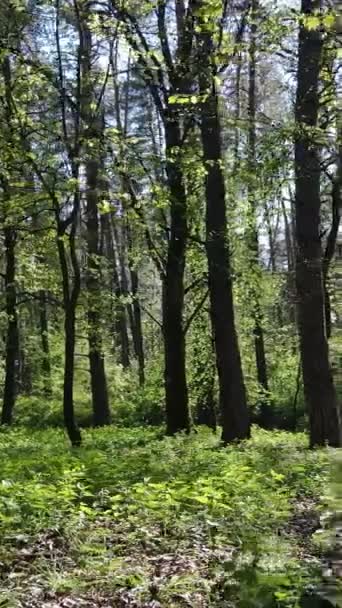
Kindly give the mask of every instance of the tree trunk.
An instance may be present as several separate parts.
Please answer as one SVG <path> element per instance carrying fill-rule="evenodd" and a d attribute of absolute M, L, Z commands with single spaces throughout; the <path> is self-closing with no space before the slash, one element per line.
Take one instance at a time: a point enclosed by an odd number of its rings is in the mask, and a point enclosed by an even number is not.
<path fill-rule="evenodd" d="M 129 356 L 129 347 L 128 326 L 130 326 L 133 342 L 133 346 L 134 354 L 136 354 L 134 339 L 135 324 L 134 319 L 134 315 L 132 305 L 129 299 L 130 295 L 129 282 L 127 268 L 126 242 L 127 234 L 123 222 L 119 230 L 117 226 L 113 224 L 114 235 L 117 248 L 117 255 L 119 266 L 119 290 L 120 298 L 124 300 L 121 304 L 121 313 L 120 311 L 122 322 L 122 332 L 126 331 L 126 335 L 121 337 L 123 338 L 122 343 L 125 349 L 125 359 L 129 362 L 125 364 L 125 368 L 130 365 Z"/>
<path fill-rule="evenodd" d="M 17 374 L 16 366 L 19 353 L 18 334 L 18 324 L 16 302 L 16 287 L 15 283 L 16 275 L 15 247 L 16 235 L 12 228 L 5 228 L 5 244 L 6 266 L 5 278 L 6 300 L 7 328 L 6 344 L 5 367 L 5 379 L 1 423 L 9 425 L 12 421 L 16 395 L 16 380 Z"/>
<path fill-rule="evenodd" d="M 201 134 L 203 149 L 203 156 L 207 174 L 205 187 L 206 193 L 206 249 L 208 261 L 211 319 L 215 343 L 216 357 L 218 373 L 223 432 L 222 437 L 224 443 L 249 437 L 250 431 L 249 418 L 237 334 L 235 325 L 230 257 L 227 229 L 225 191 L 224 175 L 222 169 L 223 159 L 221 141 L 221 127 L 218 108 L 218 101 L 210 58 L 213 50 L 211 35 L 205 32 L 205 25 L 203 25 L 203 31 L 198 37 L 201 55 L 200 68 L 200 90 L 202 95 L 206 95 L 206 102 L 202 103 L 201 124 Z"/>
<path fill-rule="evenodd" d="M 62 277 L 63 298 L 64 308 L 65 347 L 64 366 L 63 397 L 63 408 L 64 422 L 72 446 L 77 447 L 81 446 L 81 434 L 75 419 L 73 394 L 74 374 L 75 338 L 76 314 L 77 303 L 80 290 L 80 272 L 76 255 L 75 246 L 75 234 L 77 222 L 77 215 L 79 208 L 79 194 L 77 191 L 74 196 L 74 215 L 71 233 L 69 236 L 70 258 L 74 274 L 72 287 L 69 284 L 69 272 L 65 248 L 64 239 L 65 235 L 60 223 L 59 216 L 59 206 L 58 201 L 55 202 L 56 216 L 58 228 L 57 241 L 57 245 Z M 73 176 L 78 176 L 77 169 Z"/>
<path fill-rule="evenodd" d="M 131 280 L 132 296 L 133 300 L 132 304 L 133 314 L 133 325 L 132 329 L 134 349 L 138 364 L 139 383 L 142 387 L 145 382 L 145 364 L 144 345 L 142 328 L 141 311 L 140 303 L 138 293 L 138 274 L 135 269 L 131 268 L 130 272 L 131 276 Z"/>
<path fill-rule="evenodd" d="M 51 367 L 50 358 L 49 335 L 48 316 L 47 312 L 46 293 L 44 290 L 40 290 L 39 295 L 39 314 L 40 332 L 42 351 L 43 356 L 42 361 L 42 371 L 44 386 L 44 392 L 46 396 L 51 395 Z"/>
<path fill-rule="evenodd" d="M 186 375 L 186 361 L 185 334 L 183 324 L 184 294 L 184 280 L 187 228 L 187 205 L 184 179 L 180 165 L 181 132 L 179 122 L 170 108 L 165 125 L 167 169 L 167 177 L 169 189 L 171 223 L 167 257 L 166 270 L 163 287 L 162 307 L 163 311 L 163 332 L 165 356 L 165 368 L 164 372 L 166 396 L 166 407 L 167 429 L 168 435 L 184 430 L 189 432 L 191 426 Z"/>
<path fill-rule="evenodd" d="M 332 190 L 332 221 L 330 230 L 328 235 L 327 242 L 324 254 L 323 265 L 324 300 L 325 306 L 325 313 L 326 333 L 328 340 L 331 336 L 332 325 L 331 318 L 331 307 L 329 285 L 329 273 L 330 265 L 334 255 L 341 217 L 342 203 L 341 195 L 342 181 L 342 146 L 340 142 L 338 149 L 337 167 Z M 338 139 L 341 140 L 342 136 L 342 130 L 338 129 Z"/>
<path fill-rule="evenodd" d="M 141 310 L 138 291 L 139 287 L 139 279 L 137 270 L 132 262 L 131 258 L 133 245 L 131 228 L 128 223 L 126 233 L 129 251 L 129 266 L 131 287 L 132 303 L 132 334 L 134 350 L 138 363 L 139 382 L 140 386 L 143 386 L 145 381 L 145 365 L 144 346 L 141 315 Z"/>
<path fill-rule="evenodd" d="M 101 290 L 99 280 L 100 273 L 98 251 L 99 236 L 98 223 L 98 198 L 97 194 L 99 165 L 96 160 L 87 160 L 86 167 L 87 191 L 87 238 L 88 254 L 87 277 L 88 303 L 88 328 L 89 356 L 94 426 L 109 424 L 110 418 L 107 385 L 104 362 L 104 355 L 102 345 L 102 335 L 100 305 L 100 299 Z"/>
<path fill-rule="evenodd" d="M 307 28 L 303 20 L 300 25 L 297 84 L 296 111 L 295 166 L 296 238 L 297 242 L 296 281 L 298 304 L 298 318 L 305 399 L 310 421 L 310 446 L 329 444 L 333 446 L 341 446 L 341 435 L 336 393 L 329 363 L 328 345 L 325 331 L 323 275 L 322 268 L 322 250 L 320 238 L 320 163 L 318 146 L 313 139 L 312 131 L 317 125 L 319 102 L 319 75 L 322 43 L 320 31 Z M 320 5 L 319 1 L 302 0 L 301 7 L 303 17 L 308 17 L 318 10 Z"/>
<path fill-rule="evenodd" d="M 105 370 L 102 340 L 101 315 L 101 273 L 99 249 L 100 244 L 98 206 L 101 199 L 100 189 L 101 185 L 100 175 L 101 167 L 103 121 L 98 108 L 95 116 L 91 105 L 96 102 L 94 95 L 94 85 L 92 74 L 91 56 L 92 52 L 92 34 L 88 24 L 89 14 L 84 14 L 80 21 L 80 41 L 82 52 L 81 59 L 83 89 L 82 94 L 82 112 L 85 123 L 85 144 L 86 202 L 87 250 L 87 271 L 86 276 L 88 303 L 88 329 L 89 355 L 93 416 L 94 426 L 102 426 L 110 423 L 110 416 L 107 385 Z"/>
<path fill-rule="evenodd" d="M 260 288 L 261 272 L 259 262 L 259 244 L 257 220 L 256 180 L 257 176 L 256 153 L 256 32 L 257 0 L 253 0 L 251 10 L 252 24 L 251 22 L 249 68 L 248 111 L 249 126 L 248 131 L 248 163 L 249 173 L 248 196 L 248 215 L 247 222 L 248 244 L 250 259 L 251 277 L 250 292 L 254 325 L 253 329 L 257 378 L 260 389 L 260 412 L 259 421 L 261 426 L 270 427 L 272 411 L 267 399 L 269 390 L 268 386 L 267 367 L 264 341 L 263 320 L 260 299 Z"/>
<path fill-rule="evenodd" d="M 75 421 L 73 389 L 74 381 L 74 364 L 75 342 L 75 310 L 74 306 L 71 302 L 65 311 L 65 347 L 64 370 L 63 401 L 63 407 L 64 421 L 72 446 L 77 447 L 81 446 L 81 435 L 79 430 Z"/>
<path fill-rule="evenodd" d="M 119 358 L 120 363 L 124 369 L 130 368 L 130 353 L 127 320 L 127 312 L 126 307 L 123 301 L 123 296 L 121 286 L 121 281 L 118 270 L 118 257 L 116 250 L 119 246 L 116 238 L 117 236 L 117 231 L 114 226 L 115 218 L 112 218 L 111 222 L 108 222 L 108 254 L 112 264 L 113 282 L 113 295 L 115 295 L 114 310 L 114 321 L 113 326 L 114 344 L 118 347 L 120 355 Z"/>
<path fill-rule="evenodd" d="M 2 414 L 1 420 L 2 424 L 11 424 L 16 395 L 16 391 L 17 371 L 16 367 L 19 354 L 19 343 L 16 292 L 16 267 L 15 248 L 17 235 L 13 227 L 5 225 L 4 231 L 5 243 L 5 259 L 6 263 L 5 278 L 7 326 L 5 364 L 5 377 Z M 10 140 L 13 134 L 12 115 L 13 102 L 12 99 L 12 83 L 10 57 L 7 55 L 3 58 L 1 66 L 4 83 L 5 93 L 4 99 L 5 105 L 5 112 L 8 131 L 7 136 Z M 4 207 L 4 219 L 6 222 L 7 203 L 10 204 L 11 196 L 11 188 L 9 183 L 7 177 L 2 175 L 2 184 L 4 192 L 3 209 Z"/>

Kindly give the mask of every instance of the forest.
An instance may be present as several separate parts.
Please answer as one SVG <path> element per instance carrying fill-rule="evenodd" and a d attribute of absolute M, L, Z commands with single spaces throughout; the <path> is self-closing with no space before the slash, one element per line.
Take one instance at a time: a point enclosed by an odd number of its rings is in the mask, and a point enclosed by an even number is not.
<path fill-rule="evenodd" d="M 0 0 L 0 608 L 342 608 L 342 298 L 342 2 L 328 0 Z"/>

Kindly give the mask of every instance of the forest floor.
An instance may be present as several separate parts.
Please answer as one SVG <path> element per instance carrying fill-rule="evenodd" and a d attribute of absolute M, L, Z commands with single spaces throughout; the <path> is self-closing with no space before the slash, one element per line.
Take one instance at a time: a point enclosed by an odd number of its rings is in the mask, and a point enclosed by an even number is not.
<path fill-rule="evenodd" d="M 331 453 L 327 450 L 309 451 L 305 435 L 255 430 L 251 441 L 221 449 L 217 437 L 205 429 L 190 437 L 162 438 L 159 429 L 122 429 L 109 428 L 84 432 L 84 446 L 77 450 L 70 449 L 62 430 L 35 431 L 21 428 L 0 432 L 0 466 L 2 483 L 0 487 L 0 607 L 5 608 L 206 608 L 284 608 L 295 607 L 304 589 L 311 588 L 320 581 L 322 566 L 320 545 L 313 541 L 313 533 L 317 530 L 330 468 Z"/>

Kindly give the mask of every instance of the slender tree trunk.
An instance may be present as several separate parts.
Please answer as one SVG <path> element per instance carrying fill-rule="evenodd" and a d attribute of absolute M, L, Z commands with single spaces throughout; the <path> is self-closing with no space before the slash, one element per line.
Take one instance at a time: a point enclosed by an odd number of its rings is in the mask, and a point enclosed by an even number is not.
<path fill-rule="evenodd" d="M 134 350 L 138 363 L 139 382 L 140 386 L 143 386 L 145 379 L 145 365 L 144 346 L 141 314 L 141 310 L 138 291 L 139 287 L 139 280 L 138 273 L 131 259 L 129 259 L 130 281 L 131 283 L 132 307 L 132 333 Z M 129 253 L 129 258 L 132 254 L 133 243 L 132 238 L 131 228 L 128 223 L 126 233 L 128 243 Z"/>
<path fill-rule="evenodd" d="M 49 329 L 47 307 L 46 297 L 46 293 L 44 290 L 40 290 L 39 295 L 39 316 L 40 332 L 42 351 L 43 356 L 42 361 L 42 370 L 44 386 L 44 392 L 47 396 L 51 395 L 51 366 L 50 357 L 49 334 Z"/>
<path fill-rule="evenodd" d="M 76 310 L 80 286 L 80 274 L 75 252 L 74 233 L 76 224 L 75 223 L 70 237 L 70 247 L 71 259 L 75 275 L 73 287 L 69 287 L 69 273 L 64 242 L 64 233 L 59 225 L 58 233 L 57 244 L 62 276 L 62 281 L 64 308 L 64 328 L 65 332 L 64 341 L 64 370 L 63 393 L 63 406 L 64 422 L 71 444 L 75 447 L 81 446 L 81 434 L 75 419 L 73 390 L 74 382 L 75 329 L 76 323 Z M 75 206 L 78 210 L 78 200 Z M 56 208 L 57 214 L 59 211 L 58 206 Z M 78 199 L 78 194 L 74 197 Z"/>
<path fill-rule="evenodd" d="M 2 424 L 11 424 L 12 421 L 16 395 L 16 382 L 17 376 L 16 369 L 17 359 L 19 354 L 18 331 L 18 323 L 16 303 L 16 287 L 15 283 L 16 277 L 16 270 L 15 249 L 16 235 L 12 228 L 5 228 L 5 244 L 6 266 L 5 279 L 6 301 L 7 327 L 6 345 L 5 366 L 5 379 L 3 399 L 2 417 L 1 420 Z"/>
<path fill-rule="evenodd" d="M 265 217 L 267 228 L 268 237 L 269 251 L 269 260 L 268 267 L 274 274 L 277 270 L 276 255 L 275 240 L 273 232 L 272 224 L 267 202 L 265 202 Z"/>
<path fill-rule="evenodd" d="M 318 85 L 322 44 L 320 31 L 307 28 L 304 21 L 300 23 L 297 86 L 296 109 L 295 165 L 296 205 L 296 238 L 297 244 L 296 281 L 298 304 L 298 316 L 301 356 L 305 399 L 310 421 L 310 446 L 329 444 L 333 446 L 341 446 L 341 432 L 336 393 L 329 363 L 328 345 L 325 331 L 323 275 L 322 266 L 322 251 L 320 239 L 320 163 L 318 146 L 313 140 L 312 131 L 317 125 L 319 102 Z M 302 16 L 306 18 L 318 11 L 320 5 L 319 1 L 302 0 L 301 5 Z"/>
<path fill-rule="evenodd" d="M 230 266 L 230 255 L 227 230 L 225 191 L 224 177 L 222 168 L 223 160 L 221 140 L 221 126 L 219 116 L 218 101 L 213 74 L 213 66 L 210 59 L 213 51 L 213 46 L 210 33 L 205 33 L 205 25 L 202 32 L 198 37 L 200 49 L 200 86 L 201 94 L 206 96 L 206 102 L 202 103 L 201 124 L 201 134 L 203 149 L 203 156 L 207 174 L 205 187 L 206 193 L 206 247 L 208 262 L 211 319 L 214 335 L 219 384 L 223 431 L 222 438 L 225 443 L 238 439 L 249 437 L 250 429 L 244 382 L 234 314 L 232 280 Z"/>
<path fill-rule="evenodd" d="M 129 346 L 128 327 L 130 326 L 133 343 L 133 351 L 136 356 L 136 352 L 134 339 L 135 333 L 135 323 L 132 303 L 129 301 L 130 297 L 130 290 L 127 263 L 127 256 L 126 245 L 127 233 L 122 221 L 120 228 L 113 224 L 114 235 L 117 248 L 117 255 L 119 266 L 119 288 L 120 298 L 124 300 L 121 304 L 122 326 L 122 332 L 126 331 L 127 335 L 123 337 L 122 345 L 125 345 L 125 357 L 128 362 L 125 366 L 126 367 L 130 366 L 129 355 Z"/>
<path fill-rule="evenodd" d="M 330 230 L 328 235 L 327 242 L 324 254 L 323 265 L 324 300 L 325 306 L 325 318 L 327 339 L 331 337 L 332 324 L 331 317 L 331 306 L 329 286 L 329 270 L 335 251 L 336 243 L 340 224 L 342 207 L 342 199 L 341 195 L 342 183 L 342 146 L 339 142 L 337 163 L 337 167 L 332 190 L 332 221 Z M 338 129 L 338 137 L 341 142 L 342 136 L 342 129 Z"/>
<path fill-rule="evenodd" d="M 127 308 L 123 300 L 124 299 L 124 295 L 122 291 L 122 284 L 118 269 L 118 258 L 120 257 L 119 250 L 120 245 L 117 239 L 118 234 L 114 224 L 116 218 L 112 218 L 111 225 L 108 226 L 109 232 L 109 252 L 112 263 L 113 281 L 113 285 L 115 297 L 114 308 L 114 343 L 118 346 L 120 355 L 119 359 L 121 364 L 124 369 L 128 369 L 130 366 L 130 348 L 127 321 Z"/>
<path fill-rule="evenodd" d="M 260 415 L 259 420 L 261 425 L 267 427 L 271 425 L 272 411 L 267 398 L 269 392 L 264 338 L 263 321 L 260 299 L 260 288 L 261 272 L 259 262 L 259 242 L 257 222 L 257 202 L 255 193 L 257 172 L 256 155 L 256 33 L 257 29 L 256 18 L 258 1 L 252 0 L 252 18 L 250 38 L 249 80 L 248 101 L 248 117 L 249 121 L 248 138 L 248 156 L 249 174 L 248 197 L 249 206 L 247 223 L 248 243 L 252 273 L 250 289 L 251 295 L 252 311 L 254 326 L 253 330 L 257 376 L 258 383 L 261 390 L 260 401 Z"/>
<path fill-rule="evenodd" d="M 115 238 L 118 245 L 120 268 L 121 284 L 120 288 L 124 297 L 132 296 L 132 302 L 128 302 L 124 311 L 124 322 L 128 314 L 132 337 L 134 354 L 138 364 L 139 383 L 141 387 L 145 381 L 145 367 L 140 305 L 138 297 L 138 277 L 137 273 L 129 259 L 132 246 L 132 242 L 130 226 L 127 219 L 125 229 L 123 228 L 123 237 L 120 244 L 118 237 L 118 231 L 114 228 Z M 128 132 L 130 88 L 131 66 L 131 54 L 129 53 L 127 64 L 127 71 L 126 88 L 124 98 L 124 112 L 123 121 L 121 120 L 120 97 L 120 90 L 117 78 L 113 77 L 114 91 L 114 101 L 117 127 L 121 135 L 119 151 L 119 162 L 125 165 L 126 147 L 125 142 Z M 125 346 L 125 366 L 129 366 L 129 350 L 128 333 L 120 343 Z M 113 73 L 117 72 L 118 60 L 118 44 L 116 44 L 115 52 L 112 56 L 112 65 Z M 131 290 L 131 294 L 129 294 L 129 283 L 126 271 L 126 240 L 128 245 L 128 264 L 130 276 Z M 129 188 L 126 188 L 127 182 L 127 178 L 122 172 L 121 179 L 122 189 L 124 193 L 129 193 Z"/>
<path fill-rule="evenodd" d="M 164 375 L 165 381 L 167 429 L 168 435 L 184 430 L 189 431 L 191 426 L 186 375 L 186 359 L 185 336 L 183 324 L 184 298 L 184 280 L 187 228 L 187 203 L 184 179 L 180 165 L 181 134 L 179 122 L 170 109 L 165 125 L 167 168 L 167 175 L 170 197 L 170 207 L 171 223 L 168 247 L 165 280 L 164 278 L 162 303 L 163 313 L 163 330 L 165 357 L 165 368 Z"/>
<path fill-rule="evenodd" d="M 11 424 L 16 395 L 16 391 L 17 371 L 16 367 L 19 354 L 19 342 L 16 294 L 16 265 L 15 248 L 17 235 L 13 227 L 9 226 L 5 226 L 4 230 L 5 244 L 5 256 L 6 262 L 5 279 L 7 326 L 5 365 L 5 377 L 2 414 L 2 424 Z M 12 110 L 13 106 L 12 97 L 12 90 L 11 67 L 9 55 L 4 57 L 1 65 L 5 91 L 5 110 L 9 140 L 12 136 L 13 129 L 12 124 Z M 2 184 L 4 192 L 4 199 L 3 204 L 5 209 L 11 198 L 11 188 L 6 176 L 2 177 Z M 6 221 L 6 210 L 4 218 Z"/>
<path fill-rule="evenodd" d="M 102 336 L 100 308 L 100 296 L 101 290 L 99 280 L 99 272 L 100 274 L 98 251 L 99 234 L 98 225 L 98 211 L 97 207 L 98 199 L 97 195 L 98 177 L 98 164 L 96 160 L 88 160 L 86 164 L 87 194 L 87 237 L 88 255 L 87 278 L 88 302 L 88 330 L 90 371 L 94 425 L 99 426 L 109 424 L 110 418 L 107 385 L 104 362 L 104 356 L 102 344 Z"/>
<path fill-rule="evenodd" d="M 98 208 L 101 197 L 100 190 L 101 182 L 100 177 L 101 163 L 103 122 L 98 110 L 95 116 L 91 105 L 96 102 L 94 95 L 94 85 L 92 74 L 91 56 L 92 52 L 92 35 L 88 23 L 89 15 L 86 10 L 80 21 L 80 36 L 82 51 L 81 59 L 83 88 L 82 93 L 82 111 L 85 124 L 86 139 L 85 143 L 86 203 L 87 249 L 87 271 L 86 275 L 88 302 L 88 332 L 91 387 L 94 425 L 99 426 L 110 424 L 110 416 L 107 385 L 105 370 L 101 322 L 101 271 L 99 250 L 100 242 Z"/>
<path fill-rule="evenodd" d="M 75 447 L 79 447 L 81 444 L 81 435 L 79 430 L 75 421 L 73 388 L 74 386 L 74 364 L 75 342 L 75 326 L 76 322 L 75 315 L 75 308 L 71 302 L 65 311 L 65 347 L 64 370 L 63 399 L 63 410 L 65 427 L 66 427 L 71 444 Z"/>

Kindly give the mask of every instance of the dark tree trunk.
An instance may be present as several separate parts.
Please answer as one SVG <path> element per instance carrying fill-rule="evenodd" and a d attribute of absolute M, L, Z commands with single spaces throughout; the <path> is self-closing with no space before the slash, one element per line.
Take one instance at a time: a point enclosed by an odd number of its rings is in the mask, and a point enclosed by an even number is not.
<path fill-rule="evenodd" d="M 249 173 L 248 200 L 249 204 L 247 225 L 249 254 L 252 274 L 250 292 L 254 325 L 253 329 L 257 378 L 260 389 L 260 412 L 259 421 L 262 426 L 269 427 L 271 424 L 272 410 L 268 401 L 268 383 L 266 357 L 264 341 L 263 320 L 260 299 L 260 288 L 261 272 L 259 262 L 259 243 L 257 221 L 257 202 L 255 193 L 257 173 L 256 156 L 256 32 L 257 0 L 252 0 L 252 18 L 250 38 L 249 80 L 248 99 L 248 117 L 249 121 L 248 136 L 248 163 Z"/>
<path fill-rule="evenodd" d="M 202 32 L 198 37 L 200 50 L 200 85 L 201 93 L 206 96 L 206 102 L 202 104 L 201 123 L 201 133 L 204 161 L 207 174 L 205 187 L 206 191 L 206 247 L 208 262 L 211 318 L 214 336 L 218 374 L 223 433 L 222 438 L 225 443 L 238 439 L 249 437 L 250 427 L 237 333 L 235 325 L 230 257 L 227 229 L 225 191 L 224 175 L 222 169 L 223 159 L 221 143 L 221 127 L 218 110 L 218 101 L 210 58 L 213 50 L 211 35 L 205 32 L 205 25 Z"/>
<path fill-rule="evenodd" d="M 119 278 L 120 284 L 119 288 L 120 298 L 125 301 L 121 303 L 122 327 L 122 332 L 126 331 L 126 335 L 122 337 L 122 343 L 125 347 L 125 355 L 126 363 L 125 367 L 130 366 L 129 355 L 130 350 L 129 347 L 128 327 L 130 326 L 133 343 L 133 351 L 136 356 L 135 341 L 134 343 L 135 322 L 132 304 L 129 300 L 130 294 L 127 266 L 127 259 L 126 242 L 127 234 L 122 225 L 119 231 L 114 223 L 114 234 L 117 247 L 119 267 Z"/>
<path fill-rule="evenodd" d="M 94 426 L 100 426 L 110 423 L 110 416 L 106 376 L 105 371 L 102 341 L 101 316 L 100 311 L 101 291 L 99 279 L 100 275 L 98 248 L 99 240 L 98 211 L 97 207 L 98 199 L 97 193 L 99 168 L 96 160 L 88 160 L 86 164 L 87 192 L 87 235 L 88 255 L 87 278 L 88 302 L 88 331 L 90 372 Z"/>
<path fill-rule="evenodd" d="M 75 326 L 76 322 L 75 315 L 75 308 L 73 303 L 70 303 L 65 311 L 65 347 L 64 370 L 63 401 L 63 406 L 64 422 L 72 446 L 77 447 L 81 446 L 81 433 L 75 421 L 73 388 L 74 384 L 74 364 L 75 342 Z"/>
<path fill-rule="evenodd" d="M 5 244 L 5 261 L 6 265 L 5 274 L 5 279 L 7 326 L 6 344 L 5 365 L 5 378 L 3 398 L 3 404 L 1 420 L 2 424 L 11 424 L 16 395 L 17 367 L 17 360 L 19 357 L 19 343 L 16 292 L 16 265 L 15 250 L 17 234 L 15 230 L 10 226 L 5 226 L 4 230 Z M 12 93 L 11 70 L 10 58 L 7 54 L 3 60 L 1 66 L 4 83 L 5 93 L 4 99 L 5 105 L 5 112 L 8 132 L 7 135 L 10 141 L 13 132 L 12 119 L 12 112 L 13 108 Z M 11 188 L 8 182 L 7 177 L 1 176 L 2 185 L 4 192 L 4 199 L 3 203 L 4 213 L 4 218 L 6 221 L 6 204 L 10 203 L 11 193 Z"/>
<path fill-rule="evenodd" d="M 167 167 L 167 177 L 169 189 L 171 224 L 167 256 L 166 271 L 164 280 L 162 305 L 163 311 L 163 330 L 165 357 L 165 367 L 164 374 L 165 380 L 167 431 L 170 435 L 183 430 L 189 432 L 191 426 L 186 375 L 186 362 L 185 333 L 183 325 L 184 295 L 184 277 L 187 231 L 187 204 L 184 178 L 180 165 L 181 134 L 179 122 L 170 108 L 165 124 Z"/>
<path fill-rule="evenodd" d="M 330 230 L 328 235 L 327 242 L 324 254 L 323 265 L 324 300 L 325 308 L 325 313 L 326 333 L 328 340 L 331 336 L 332 327 L 331 314 L 331 306 L 329 286 L 329 269 L 334 255 L 341 217 L 342 203 L 341 195 L 342 181 L 342 146 L 339 144 L 337 163 L 337 169 L 332 190 L 332 221 Z M 338 136 L 340 138 L 342 137 L 342 133 L 340 128 Z"/>
<path fill-rule="evenodd" d="M 49 334 L 49 329 L 47 309 L 46 294 L 44 290 L 39 291 L 39 316 L 40 332 L 42 351 L 42 372 L 44 384 L 44 392 L 47 396 L 51 395 L 51 368 L 50 357 Z"/>
<path fill-rule="evenodd" d="M 145 365 L 144 346 L 141 314 L 141 310 L 138 291 L 139 287 L 139 280 L 138 273 L 131 259 L 129 259 L 129 264 L 132 300 L 132 334 L 134 350 L 138 363 L 139 382 L 140 386 L 143 386 L 145 381 Z M 129 251 L 129 255 L 132 256 L 132 249 L 133 245 L 132 240 L 131 227 L 127 223 L 127 238 Z"/>
<path fill-rule="evenodd" d="M 110 423 L 110 415 L 102 339 L 101 316 L 101 268 L 98 205 L 101 199 L 100 189 L 101 185 L 100 173 L 102 166 L 101 159 L 103 154 L 102 147 L 103 121 L 98 108 L 95 116 L 91 106 L 97 102 L 94 96 L 94 80 L 92 74 L 92 34 L 88 22 L 89 16 L 87 7 L 80 20 L 80 33 L 82 80 L 82 113 L 85 124 L 85 141 L 86 205 L 87 247 L 87 271 L 86 276 L 88 303 L 88 329 L 89 355 L 93 416 L 94 426 L 102 426 Z"/>
<path fill-rule="evenodd" d="M 18 333 L 18 324 L 16 302 L 16 284 L 15 286 L 16 274 L 15 247 L 16 237 L 13 228 L 5 228 L 5 244 L 6 266 L 5 279 L 6 301 L 7 327 L 6 345 L 5 366 L 5 379 L 1 422 L 8 425 L 12 423 L 14 404 L 15 406 L 17 371 L 16 367 L 19 354 Z"/>
<path fill-rule="evenodd" d="M 286 303 L 290 322 L 297 326 L 296 294 L 295 267 L 294 237 L 291 222 L 289 221 L 287 212 L 284 201 L 281 197 L 281 206 L 284 223 L 286 248 L 287 264 L 286 291 Z"/>
<path fill-rule="evenodd" d="M 170 203 L 170 225 L 168 233 L 167 257 L 163 279 L 163 292 L 162 303 L 165 364 L 164 374 L 166 397 L 166 411 L 167 431 L 170 435 L 182 430 L 189 431 L 191 425 L 186 376 L 185 333 L 183 325 L 184 293 L 184 278 L 187 232 L 187 201 L 182 164 L 182 148 L 184 142 L 181 131 L 183 121 L 184 107 L 168 102 L 171 96 L 190 93 L 191 67 L 193 35 L 193 23 L 192 6 L 182 9 L 182 2 L 178 2 L 177 11 L 177 48 L 173 56 L 169 42 L 166 21 L 166 3 L 162 1 L 156 4 L 158 33 L 167 74 L 158 69 L 156 75 L 147 62 L 142 60 L 143 74 L 155 104 L 156 109 L 162 120 L 165 134 L 166 170 L 166 178 Z M 127 24 L 127 15 L 118 14 Z M 170 86 L 166 86 L 166 78 L 169 82 Z M 148 50 L 147 39 L 144 44 Z"/>
<path fill-rule="evenodd" d="M 320 31 L 306 28 L 305 23 L 300 23 L 297 85 L 296 114 L 295 163 L 296 204 L 296 239 L 297 243 L 296 282 L 298 305 L 298 318 L 305 399 L 310 421 L 310 446 L 329 444 L 333 446 L 341 446 L 341 435 L 336 393 L 329 363 L 328 345 L 325 331 L 323 275 L 322 266 L 322 250 L 320 238 L 320 164 L 318 144 L 313 141 L 312 131 L 317 125 L 319 102 L 318 85 L 322 44 Z M 302 0 L 301 6 L 302 16 L 309 16 L 319 9 L 320 3 L 316 1 Z"/>
<path fill-rule="evenodd" d="M 111 224 L 108 222 L 108 253 L 112 264 L 113 282 L 113 291 L 115 296 L 114 309 L 114 320 L 113 327 L 114 343 L 118 348 L 120 354 L 119 359 L 120 363 L 124 369 L 130 368 L 130 353 L 127 320 L 127 310 L 123 300 L 123 295 L 121 285 L 121 281 L 118 270 L 118 256 L 116 252 L 119 248 L 119 244 L 117 240 L 117 231 L 114 226 L 115 218 L 113 218 Z"/>
<path fill-rule="evenodd" d="M 76 224 L 75 223 L 70 238 L 70 248 L 72 264 L 75 274 L 73 288 L 69 287 L 69 273 L 64 242 L 62 238 L 63 232 L 59 226 L 57 244 L 62 276 L 64 311 L 65 344 L 63 393 L 63 406 L 64 422 L 71 444 L 75 447 L 81 446 L 81 435 L 75 419 L 73 391 L 74 379 L 75 332 L 76 318 L 76 309 L 78 297 L 80 289 L 80 275 L 77 260 L 75 256 L 74 239 L 74 233 Z M 73 202 L 78 210 L 78 195 L 76 195 L 77 202 Z M 56 207 L 57 214 L 59 212 L 58 206 Z"/>
<path fill-rule="evenodd" d="M 276 273 L 277 269 L 276 254 L 276 236 L 273 229 L 271 221 L 269 205 L 268 201 L 265 201 L 264 208 L 264 213 L 267 229 L 268 236 L 269 254 L 269 260 L 268 267 L 272 273 Z"/>
<path fill-rule="evenodd" d="M 135 353 L 138 363 L 139 385 L 143 386 L 145 382 L 145 366 L 144 345 L 142 328 L 141 309 L 138 294 L 138 275 L 136 270 L 131 269 L 131 282 L 133 302 L 132 301 L 133 315 L 133 319 L 134 321 L 132 330 L 133 332 L 133 341 Z"/>

